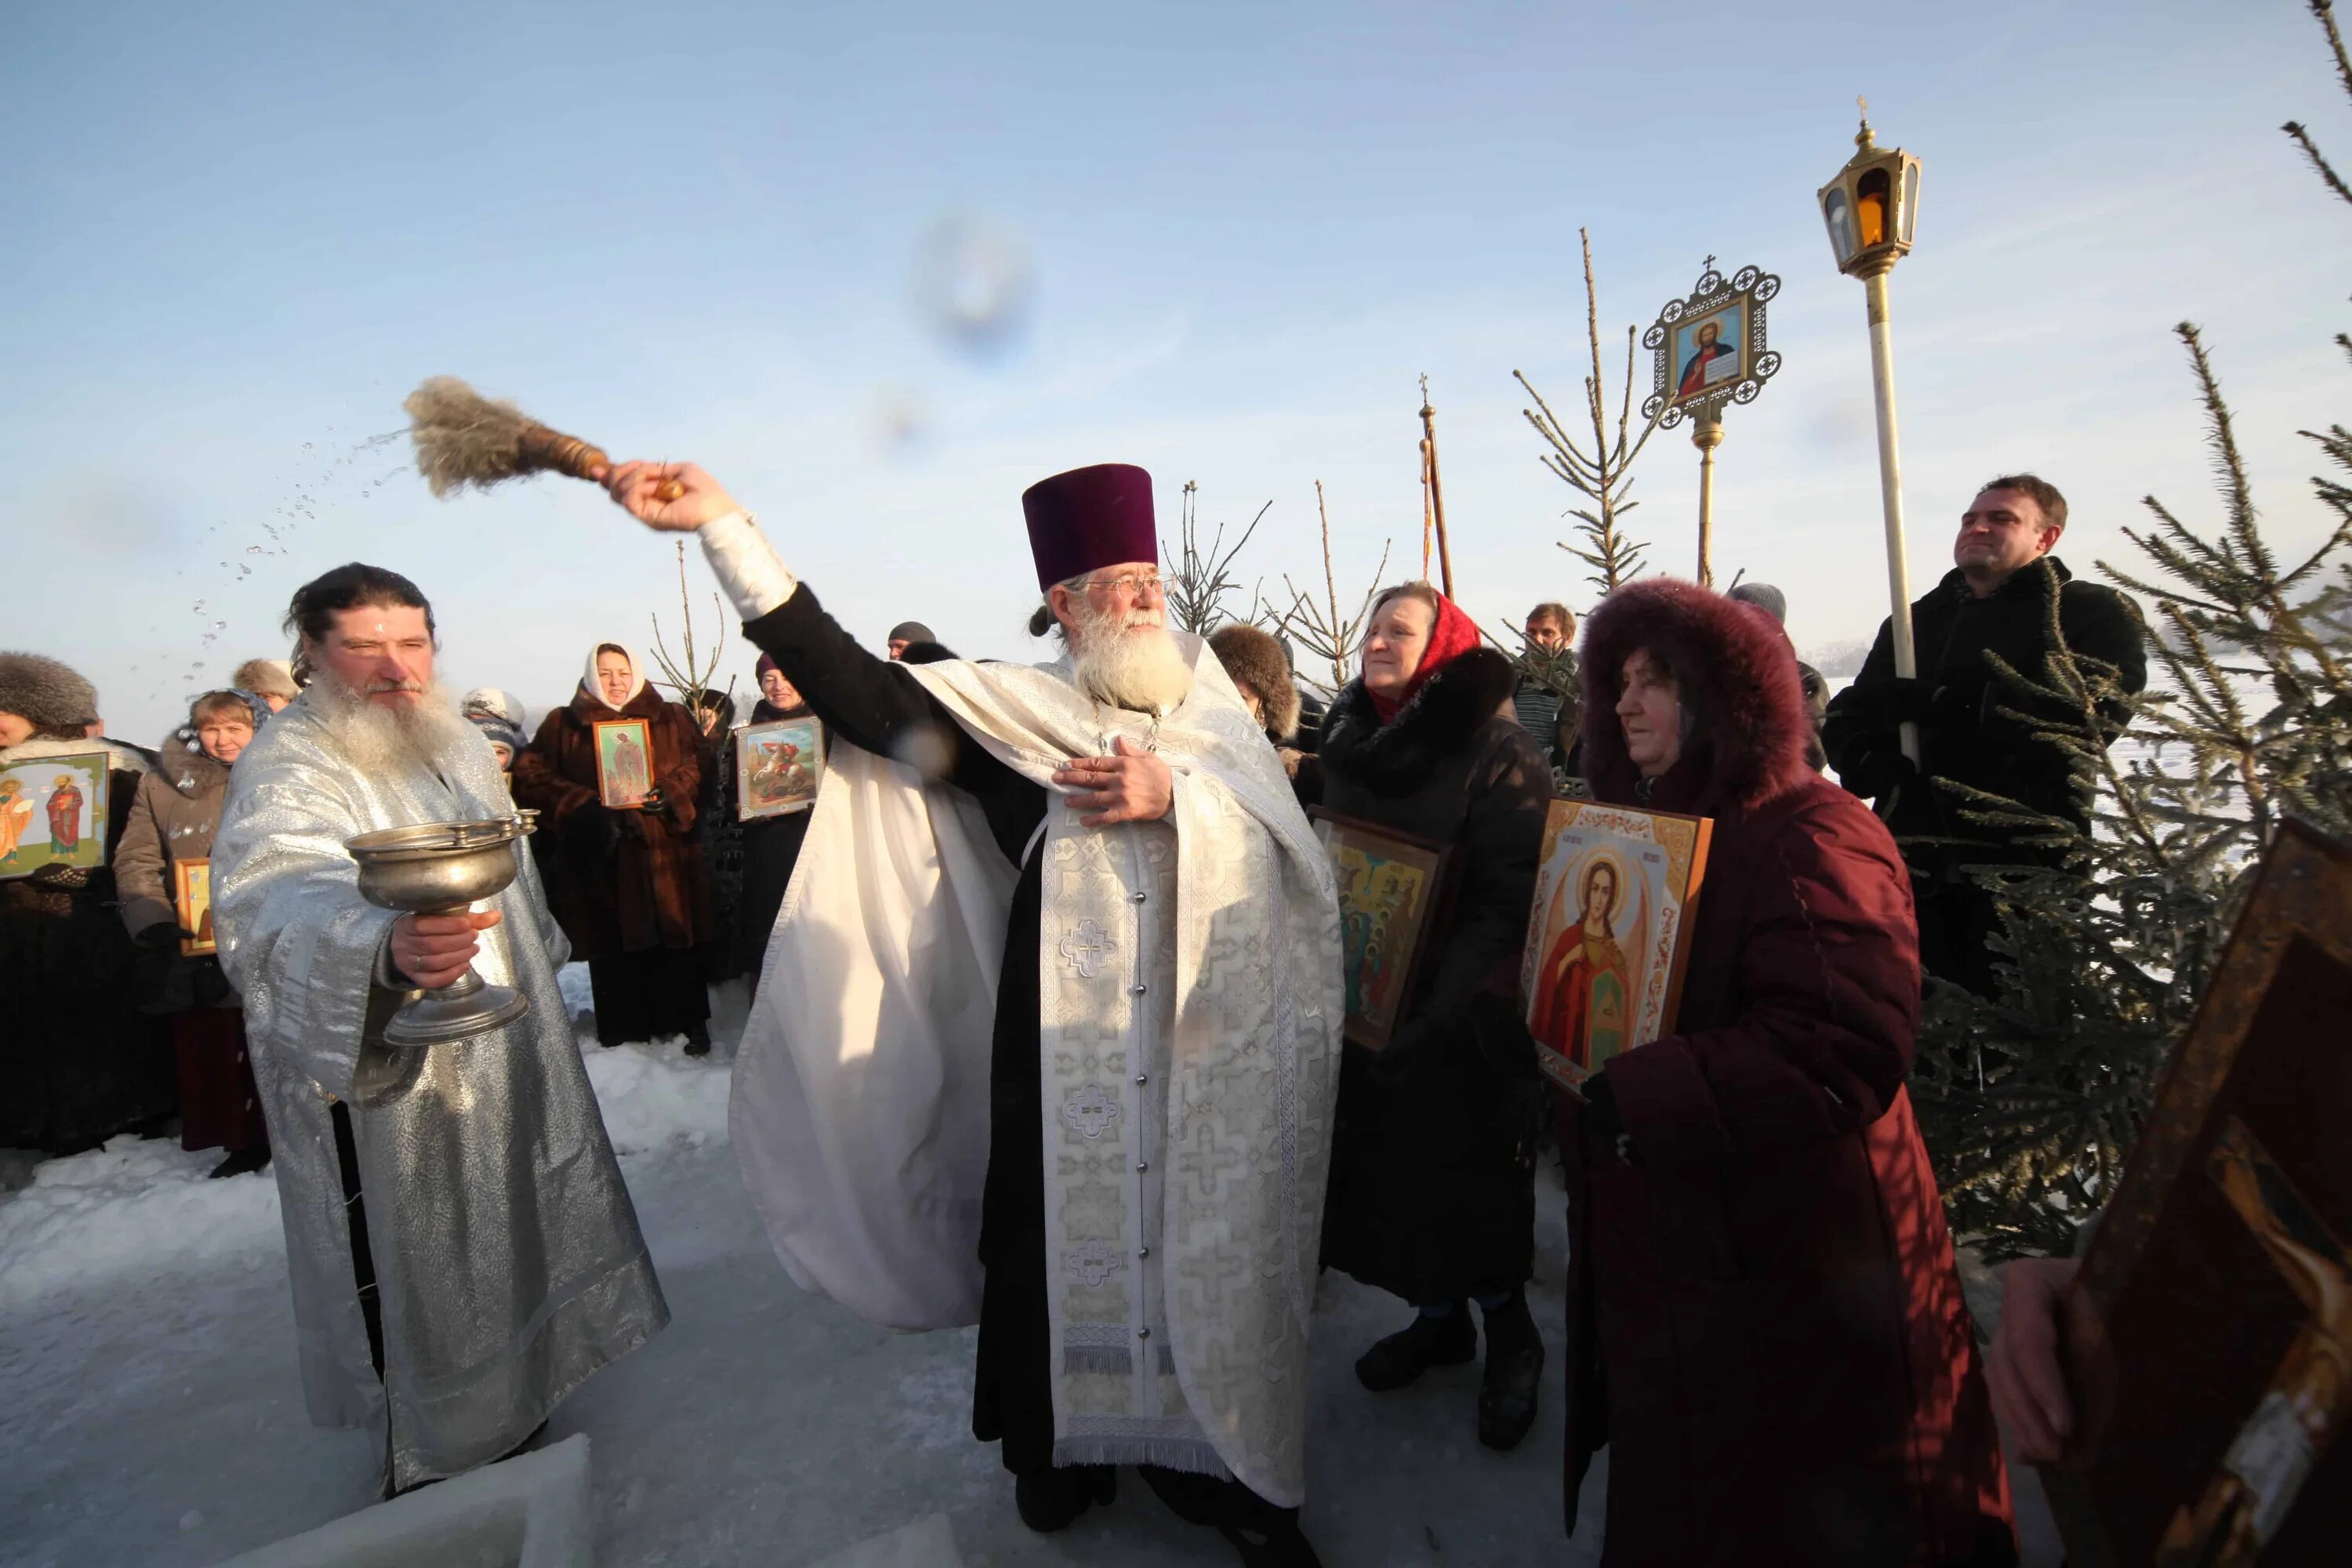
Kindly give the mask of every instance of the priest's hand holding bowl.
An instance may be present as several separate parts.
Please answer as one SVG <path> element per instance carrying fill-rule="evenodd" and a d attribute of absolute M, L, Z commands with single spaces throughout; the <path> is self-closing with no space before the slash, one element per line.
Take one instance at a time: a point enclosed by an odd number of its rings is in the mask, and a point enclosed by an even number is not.
<path fill-rule="evenodd" d="M 1052 775 L 1054 784 L 1069 791 L 1067 798 L 1076 809 L 1093 814 L 1081 816 L 1082 826 L 1095 827 L 1132 821 L 1150 821 L 1164 817 L 1172 806 L 1172 774 L 1164 761 L 1124 735 L 1115 741 L 1115 755 L 1075 757 Z"/>
<path fill-rule="evenodd" d="M 475 933 L 499 924 L 502 917 L 497 910 L 458 912 L 404 914 L 394 923 L 389 942 L 392 965 L 415 986 L 433 990 L 454 983 L 465 973 L 480 949 Z"/>
<path fill-rule="evenodd" d="M 707 523 L 743 510 L 709 472 L 691 463 L 661 463 L 634 460 L 591 471 L 590 477 L 604 486 L 615 502 L 656 531 L 692 532 Z M 674 481 L 683 489 L 675 500 L 660 500 L 657 493 L 665 483 Z"/>

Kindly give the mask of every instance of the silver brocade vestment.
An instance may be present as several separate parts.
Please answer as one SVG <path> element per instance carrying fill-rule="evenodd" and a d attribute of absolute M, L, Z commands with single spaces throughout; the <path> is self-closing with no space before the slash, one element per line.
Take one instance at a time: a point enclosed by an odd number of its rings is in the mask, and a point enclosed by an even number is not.
<path fill-rule="evenodd" d="M 213 849 L 213 899 L 222 961 L 240 991 L 282 1202 L 304 1385 L 312 1420 L 327 1426 L 389 1422 L 394 1480 L 404 1487 L 495 1459 L 521 1441 L 573 1386 L 658 1331 L 669 1316 L 574 1040 L 554 973 L 569 952 L 526 851 L 515 883 L 490 902 L 506 918 L 480 936 L 479 973 L 526 992 L 533 1009 L 510 1027 L 456 1044 L 393 1053 L 376 1034 L 404 994 L 374 985 L 375 964 L 396 913 L 363 902 L 345 840 L 370 829 L 511 814 L 512 803 L 488 744 L 471 726 L 441 772 L 362 773 L 306 701 L 295 701 L 238 758 Z M 378 1384 L 356 1292 L 329 1094 L 350 1107 L 385 1342 L 385 1373 Z"/>

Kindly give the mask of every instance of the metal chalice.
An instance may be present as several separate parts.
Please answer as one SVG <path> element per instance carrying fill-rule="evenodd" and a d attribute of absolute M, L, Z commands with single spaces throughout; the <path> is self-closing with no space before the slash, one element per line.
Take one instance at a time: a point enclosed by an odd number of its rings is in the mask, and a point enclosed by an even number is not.
<path fill-rule="evenodd" d="M 358 885 L 362 896 L 376 907 L 417 913 L 460 913 L 507 888 L 518 876 L 517 844 L 536 824 L 519 815 L 497 819 L 428 824 L 370 832 L 347 840 L 346 847 L 359 866 Z M 530 1012 L 530 998 L 513 987 L 487 984 L 470 965 L 463 975 L 446 986 L 427 989 L 404 1005 L 386 1024 L 382 1037 L 388 1047 L 424 1047 L 466 1039 L 509 1025 Z"/>

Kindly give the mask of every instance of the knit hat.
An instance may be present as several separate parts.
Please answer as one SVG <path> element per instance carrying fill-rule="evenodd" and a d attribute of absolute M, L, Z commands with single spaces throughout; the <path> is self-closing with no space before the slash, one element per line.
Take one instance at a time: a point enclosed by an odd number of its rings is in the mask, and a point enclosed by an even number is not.
<path fill-rule="evenodd" d="M 909 620 L 898 624 L 890 631 L 885 641 L 933 643 L 938 640 L 929 627 L 918 621 Z"/>
<path fill-rule="evenodd" d="M 461 714 L 470 720 L 485 716 L 501 720 L 511 728 L 520 729 L 524 717 L 523 706 L 511 694 L 500 689 L 478 688 L 465 692 L 459 706 Z"/>
<path fill-rule="evenodd" d="M 510 758 L 524 749 L 525 740 L 520 728 L 496 712 L 468 710 L 463 716 L 482 731 L 487 740 L 507 747 Z"/>
<path fill-rule="evenodd" d="M 232 688 L 263 696 L 276 696 L 289 701 L 299 695 L 299 689 L 293 679 L 290 664 L 285 661 L 254 658 L 238 666 L 231 679 Z"/>
<path fill-rule="evenodd" d="M 0 652 L 0 711 L 16 714 L 38 729 L 79 729 L 99 719 L 97 692 L 89 682 L 60 661 L 28 652 Z"/>
<path fill-rule="evenodd" d="M 1743 581 L 1726 591 L 1726 597 L 1762 609 L 1778 623 L 1785 624 L 1787 606 L 1784 593 L 1774 585 L 1761 582 Z"/>

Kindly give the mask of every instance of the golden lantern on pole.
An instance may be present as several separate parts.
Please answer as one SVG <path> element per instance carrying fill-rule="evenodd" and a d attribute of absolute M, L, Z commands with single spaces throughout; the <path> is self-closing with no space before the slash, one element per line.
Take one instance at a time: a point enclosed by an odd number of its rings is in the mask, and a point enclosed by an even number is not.
<path fill-rule="evenodd" d="M 1855 140 L 1856 151 L 1831 183 L 1818 191 L 1818 201 L 1839 270 L 1863 280 L 1866 290 L 1890 595 L 1893 653 L 1897 675 L 1907 679 L 1917 676 L 1904 530 L 1887 277 L 1896 262 L 1912 248 L 1920 184 L 1921 161 L 1900 149 L 1878 149 L 1866 118 L 1866 101 L 1858 100 L 1864 116 Z M 1916 763 L 1921 759 L 1916 723 L 1901 725 L 1902 750 Z"/>

